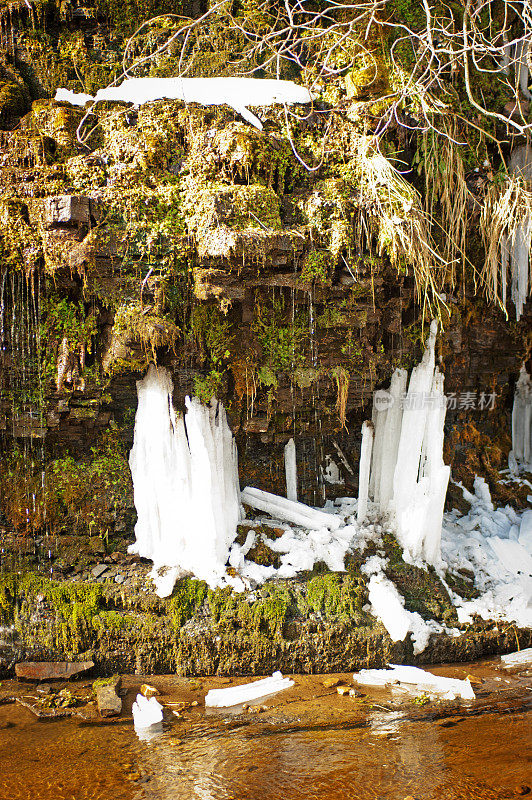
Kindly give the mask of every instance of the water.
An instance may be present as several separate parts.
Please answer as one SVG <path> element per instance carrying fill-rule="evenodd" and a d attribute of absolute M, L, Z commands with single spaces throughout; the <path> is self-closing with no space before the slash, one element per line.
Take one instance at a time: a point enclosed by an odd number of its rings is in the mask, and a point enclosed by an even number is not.
<path fill-rule="evenodd" d="M 249 715 L 246 711 L 206 713 L 201 704 L 183 711 L 179 720 L 167 709 L 165 732 L 147 742 L 138 740 L 128 715 L 141 678 L 132 676 L 123 679 L 127 692 L 123 719 L 89 722 L 78 719 L 37 722 L 30 712 L 16 704 L 0 705 L 0 800 L 239 800 L 403 800 L 409 796 L 419 800 L 495 800 L 516 797 L 531 785 L 531 723 L 532 694 L 526 673 L 510 677 L 487 663 L 436 669 L 438 673 L 462 678 L 467 672 L 483 678 L 483 685 L 475 685 L 477 700 L 472 703 L 431 703 L 422 706 L 382 689 L 359 699 L 340 697 L 335 688 L 327 689 L 319 676 L 296 676 L 296 687 L 266 701 L 267 712 Z M 204 679 L 199 686 L 185 679 L 166 676 L 151 679 L 162 691 L 161 702 L 201 700 L 208 688 L 230 684 L 222 679 Z M 2 694 L 15 691 L 16 683 L 8 681 L 0 688 Z"/>

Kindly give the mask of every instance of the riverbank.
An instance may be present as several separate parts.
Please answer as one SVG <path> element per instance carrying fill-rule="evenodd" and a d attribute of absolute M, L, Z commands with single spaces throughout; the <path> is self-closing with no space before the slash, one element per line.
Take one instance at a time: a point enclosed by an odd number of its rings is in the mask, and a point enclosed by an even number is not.
<path fill-rule="evenodd" d="M 339 694 L 338 687 L 353 685 L 351 672 L 327 676 L 294 676 L 294 686 L 250 709 L 240 707 L 206 713 L 203 701 L 208 689 L 239 684 L 238 679 L 212 678 L 189 679 L 172 676 L 122 676 L 123 709 L 119 718 L 99 719 L 92 692 L 92 679 L 44 685 L 7 680 L 0 686 L 0 727 L 5 747 L 0 747 L 0 795 L 17 800 L 75 797 L 79 800 L 106 800 L 111 796 L 120 800 L 151 800 L 246 797 L 258 800 L 318 798 L 322 800 L 385 797 L 389 800 L 434 800 L 443 796 L 449 800 L 506 800 L 531 793 L 527 768 L 530 716 L 529 671 L 500 671 L 497 660 L 467 665 L 448 665 L 432 670 L 437 674 L 463 679 L 469 674 L 477 699 L 470 701 L 431 700 L 422 695 L 398 693 L 387 689 L 363 688 L 354 696 Z M 147 681 L 159 691 L 158 699 L 164 707 L 163 731 L 147 742 L 136 737 L 130 708 L 142 682 Z M 38 721 L 26 707 L 6 699 L 43 697 L 66 689 L 80 701 L 73 716 L 48 722 Z"/>

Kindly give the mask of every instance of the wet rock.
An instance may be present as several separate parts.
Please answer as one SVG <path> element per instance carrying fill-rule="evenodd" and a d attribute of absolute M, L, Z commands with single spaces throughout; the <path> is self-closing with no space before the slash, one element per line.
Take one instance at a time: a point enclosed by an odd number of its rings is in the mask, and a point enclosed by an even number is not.
<path fill-rule="evenodd" d="M 325 679 L 322 682 L 323 686 L 328 689 L 336 687 L 340 682 L 339 678 L 330 677 Z"/>
<path fill-rule="evenodd" d="M 140 691 L 142 695 L 149 699 L 152 697 L 158 696 L 160 693 L 158 689 L 150 685 L 146 684 L 141 684 Z"/>
<path fill-rule="evenodd" d="M 118 696 L 117 691 L 120 684 L 119 677 L 115 682 L 96 687 L 96 698 L 98 710 L 102 717 L 118 716 L 121 712 L 122 708 L 122 699 Z"/>
<path fill-rule="evenodd" d="M 337 693 L 341 696 L 349 695 L 351 689 L 347 686 L 338 686 L 337 689 Z"/>
<path fill-rule="evenodd" d="M 104 574 L 108 569 L 108 565 L 106 564 L 97 564 L 91 571 L 91 575 L 92 573 L 93 577 L 98 578 Z"/>
<path fill-rule="evenodd" d="M 15 665 L 15 672 L 18 678 L 22 678 L 30 680 L 56 680 L 67 679 L 84 672 L 94 667 L 94 661 L 88 661 L 84 662 L 21 662 Z"/>
<path fill-rule="evenodd" d="M 53 227 L 59 225 L 75 226 L 80 224 L 89 225 L 93 219 L 97 216 L 97 211 L 95 201 L 88 197 L 83 196 L 60 195 L 47 198 L 43 201 L 43 220 L 46 227 Z"/>

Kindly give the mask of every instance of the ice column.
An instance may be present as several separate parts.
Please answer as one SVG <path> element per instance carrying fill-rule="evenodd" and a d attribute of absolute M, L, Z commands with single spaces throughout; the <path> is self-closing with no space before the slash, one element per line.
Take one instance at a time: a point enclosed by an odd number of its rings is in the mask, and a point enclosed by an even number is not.
<path fill-rule="evenodd" d="M 367 513 L 368 495 L 370 476 L 370 469 L 374 439 L 374 424 L 366 420 L 362 426 L 362 437 L 359 466 L 359 488 L 357 514 L 357 520 L 360 524 L 365 518 Z"/>
<path fill-rule="evenodd" d="M 135 504 L 138 518 L 135 529 L 136 541 L 129 550 L 153 561 L 154 567 L 151 574 L 161 597 L 171 593 L 175 581 L 180 575 L 191 574 L 215 587 L 223 578 L 230 545 L 234 540 L 240 515 L 240 499 L 236 445 L 228 424 L 223 406 L 214 400 L 206 407 L 197 399 L 186 398 L 187 415 L 176 415 L 172 403 L 173 384 L 169 372 L 164 368 L 151 365 L 145 378 L 137 382 L 138 404 L 133 445 L 129 459 L 133 479 Z"/>
<path fill-rule="evenodd" d="M 435 566 L 441 562 L 440 543 L 443 508 L 451 469 L 443 463 L 443 439 L 446 408 L 443 390 L 443 376 L 435 366 L 434 349 L 438 324 L 433 320 L 422 361 L 412 371 L 403 408 L 401 402 L 408 381 L 405 370 L 395 370 L 389 392 L 376 392 L 374 403 L 378 408 L 375 418 L 380 430 L 376 430 L 374 454 L 371 466 L 370 493 L 381 512 L 390 512 L 395 519 L 398 539 L 410 559 L 423 559 Z"/>
<path fill-rule="evenodd" d="M 297 501 L 297 467 L 295 442 L 292 437 L 284 448 L 284 454 L 287 498 L 295 502 Z"/>
<path fill-rule="evenodd" d="M 532 459 L 532 382 L 531 377 L 528 373 L 525 366 L 523 364 L 515 389 L 512 417 L 512 451 L 515 459 L 525 465 L 530 464 Z"/>

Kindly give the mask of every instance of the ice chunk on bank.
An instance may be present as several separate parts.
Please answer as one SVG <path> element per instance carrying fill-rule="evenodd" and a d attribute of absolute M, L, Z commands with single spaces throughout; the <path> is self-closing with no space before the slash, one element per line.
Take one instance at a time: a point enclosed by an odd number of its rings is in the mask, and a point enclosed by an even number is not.
<path fill-rule="evenodd" d="M 342 523 L 341 519 L 336 515 L 321 511 L 299 502 L 295 502 L 277 495 L 251 487 L 247 487 L 242 491 L 241 498 L 242 502 L 254 508 L 267 513 L 274 518 L 287 521 L 311 530 L 323 528 L 338 529 Z"/>
<path fill-rule="evenodd" d="M 404 600 L 393 583 L 381 572 L 371 576 L 368 587 L 372 614 L 380 619 L 388 632 L 392 641 L 404 641 L 408 633 L 412 633 L 413 649 L 415 654 L 422 652 L 428 645 L 431 633 L 440 632 L 444 629 L 435 621 L 427 622 L 416 612 L 410 612 L 404 606 Z"/>
<path fill-rule="evenodd" d="M 143 695 L 139 693 L 132 707 L 132 710 L 135 728 L 148 728 L 162 722 L 163 716 L 163 708 L 158 702 L 155 697 L 147 698 Z"/>
<path fill-rule="evenodd" d="M 151 574 L 160 596 L 169 596 L 176 578 L 187 573 L 208 582 L 213 588 L 223 580 L 229 549 L 236 536 L 236 528 L 240 518 L 240 506 L 236 444 L 229 428 L 223 406 L 215 401 L 206 407 L 196 399 L 186 399 L 187 415 L 176 415 L 172 403 L 173 384 L 169 372 L 164 368 L 151 365 L 144 379 L 137 382 L 138 400 L 133 447 L 129 459 L 133 480 L 135 505 L 138 517 L 135 529 L 136 541 L 129 550 L 153 561 L 154 567 Z"/>
<path fill-rule="evenodd" d="M 171 99 L 182 100 L 189 103 L 196 102 L 205 106 L 227 104 L 255 127 L 262 129 L 262 124 L 258 118 L 248 110 L 247 106 L 267 106 L 278 104 L 310 103 L 312 98 L 308 89 L 291 81 L 265 79 L 216 77 L 210 78 L 133 78 L 124 80 L 119 86 L 112 86 L 99 90 L 93 99 L 90 95 L 72 93 L 64 89 L 57 89 L 56 100 L 65 100 L 76 105 L 84 105 L 89 100 L 126 102 L 138 105 L 161 99 Z"/>
<path fill-rule="evenodd" d="M 294 681 L 287 678 L 283 678 L 281 672 L 276 672 L 270 677 L 239 686 L 220 689 L 210 690 L 206 696 L 205 701 L 206 707 L 220 708 L 225 707 L 229 707 L 251 702 L 288 688 L 294 685 Z"/>
<path fill-rule="evenodd" d="M 501 665 L 507 669 L 522 667 L 532 666 L 532 648 L 526 648 L 526 649 L 501 656 Z"/>
<path fill-rule="evenodd" d="M 464 680 L 436 676 L 417 667 L 391 664 L 389 669 L 374 669 L 362 670 L 352 676 L 356 684 L 367 686 L 388 686 L 399 685 L 408 688 L 418 688 L 446 699 L 453 699 L 458 698 L 475 700 L 475 694 L 468 679 Z"/>

